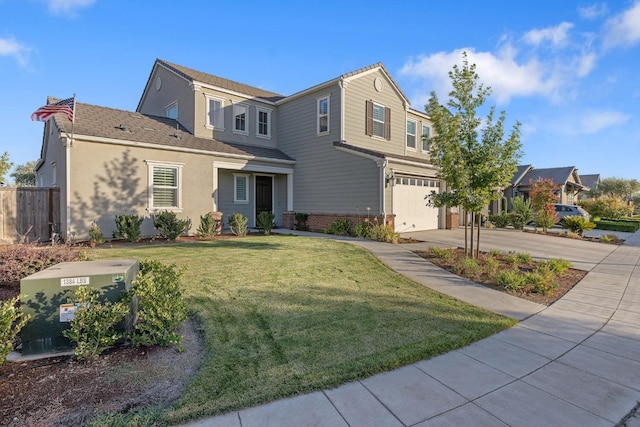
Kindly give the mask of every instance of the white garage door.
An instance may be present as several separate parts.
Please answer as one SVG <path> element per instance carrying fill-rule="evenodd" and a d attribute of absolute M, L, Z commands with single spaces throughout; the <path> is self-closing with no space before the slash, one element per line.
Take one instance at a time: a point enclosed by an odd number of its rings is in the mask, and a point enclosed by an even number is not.
<path fill-rule="evenodd" d="M 439 182 L 435 180 L 403 177 L 396 177 L 394 181 L 392 206 L 395 217 L 395 230 L 398 232 L 404 232 L 435 229 L 438 229 L 439 219 L 439 209 L 431 206 L 427 206 L 429 200 L 424 197 L 434 191 L 439 192 Z"/>

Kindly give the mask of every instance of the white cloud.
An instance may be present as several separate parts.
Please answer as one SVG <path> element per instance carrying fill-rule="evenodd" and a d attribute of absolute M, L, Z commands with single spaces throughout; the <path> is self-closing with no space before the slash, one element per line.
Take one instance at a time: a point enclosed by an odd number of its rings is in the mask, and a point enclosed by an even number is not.
<path fill-rule="evenodd" d="M 589 112 L 591 113 L 583 115 L 580 121 L 580 129 L 577 130 L 577 133 L 588 134 L 594 134 L 604 129 L 620 125 L 628 121 L 631 116 L 618 111 L 610 111 Z"/>
<path fill-rule="evenodd" d="M 50 12 L 56 15 L 72 15 L 79 9 L 90 6 L 97 0 L 46 0 Z"/>
<path fill-rule="evenodd" d="M 569 40 L 569 31 L 575 25 L 568 22 L 563 22 L 557 26 L 541 29 L 537 29 L 531 30 L 524 34 L 523 40 L 530 45 L 538 46 L 546 41 L 550 42 L 554 46 L 562 46 Z"/>
<path fill-rule="evenodd" d="M 29 48 L 16 41 L 14 38 L 0 38 L 0 57 L 13 57 L 17 61 L 19 65 L 24 66 L 28 63 L 28 57 L 30 50 Z"/>
<path fill-rule="evenodd" d="M 640 43 L 640 0 L 636 0 L 630 8 L 608 20 L 605 24 L 604 31 L 604 39 L 603 44 L 605 48 L 609 48 L 619 46 L 631 46 Z"/>
<path fill-rule="evenodd" d="M 607 8 L 606 4 L 599 4 L 598 3 L 588 6 L 578 7 L 578 13 L 582 19 L 592 20 L 595 19 L 603 15 L 607 12 Z"/>

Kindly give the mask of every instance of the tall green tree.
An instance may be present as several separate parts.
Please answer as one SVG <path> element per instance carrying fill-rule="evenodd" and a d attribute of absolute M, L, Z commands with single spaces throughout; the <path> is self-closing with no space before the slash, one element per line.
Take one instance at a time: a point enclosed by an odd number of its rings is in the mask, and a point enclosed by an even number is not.
<path fill-rule="evenodd" d="M 446 105 L 441 104 L 435 92 L 432 92 L 426 108 L 433 124 L 434 136 L 430 138 L 432 162 L 439 167 L 439 176 L 447 185 L 439 194 L 432 192 L 430 202 L 437 206 L 460 206 L 467 212 L 472 212 L 470 256 L 474 256 L 473 232 L 474 222 L 473 218 L 493 200 L 501 197 L 501 190 L 506 188 L 517 169 L 518 161 L 522 155 L 520 137 L 520 123 L 516 122 L 506 140 L 504 124 L 506 117 L 505 111 L 501 111 L 496 119 L 495 105 L 491 107 L 485 121 L 477 117 L 477 110 L 483 106 L 493 90 L 480 83 L 475 64 L 469 64 L 466 52 L 463 52 L 462 66 L 455 65 L 449 73 L 453 88 Z M 465 226 L 465 251 L 467 251 L 467 230 Z M 480 236 L 478 227 L 478 241 Z"/>
<path fill-rule="evenodd" d="M 603 179 L 598 185 L 596 189 L 591 191 L 590 194 L 594 197 L 599 197 L 603 196 L 620 198 L 628 203 L 632 201 L 634 195 L 640 191 L 640 182 L 635 179 L 628 179 L 612 177 Z"/>
<path fill-rule="evenodd" d="M 5 151 L 0 158 L 0 183 L 6 183 L 6 178 L 5 176 L 13 166 L 13 162 L 10 162 L 9 157 L 9 153 Z"/>
<path fill-rule="evenodd" d="M 13 179 L 16 186 L 21 187 L 36 186 L 36 177 L 34 168 L 37 162 L 35 161 L 28 161 L 27 163 L 16 166 L 13 173 L 10 175 Z"/>

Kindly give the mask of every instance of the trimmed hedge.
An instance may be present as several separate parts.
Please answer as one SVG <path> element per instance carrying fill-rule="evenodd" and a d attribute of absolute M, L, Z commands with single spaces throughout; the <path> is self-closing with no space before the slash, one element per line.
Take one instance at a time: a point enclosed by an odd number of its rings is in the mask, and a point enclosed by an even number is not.
<path fill-rule="evenodd" d="M 634 233 L 640 229 L 640 222 L 634 221 L 623 221 L 615 220 L 617 221 L 607 220 L 603 220 L 599 221 L 595 221 L 596 229 L 613 231 L 628 232 Z"/>

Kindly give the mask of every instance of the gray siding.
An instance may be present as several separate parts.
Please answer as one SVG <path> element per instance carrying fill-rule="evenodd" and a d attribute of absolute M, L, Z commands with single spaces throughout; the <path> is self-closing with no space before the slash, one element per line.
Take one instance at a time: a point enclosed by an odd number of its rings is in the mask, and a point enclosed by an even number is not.
<path fill-rule="evenodd" d="M 365 212 L 366 207 L 371 207 L 373 213 L 379 211 L 379 170 L 374 161 L 355 155 L 339 151 L 333 146 L 333 142 L 340 139 L 340 89 L 337 84 L 305 95 L 280 105 L 278 118 L 279 138 L 279 148 L 288 155 L 296 159 L 294 178 L 294 211 L 310 213 L 350 213 Z M 317 135 L 317 99 L 330 95 L 330 133 L 323 135 Z"/>

